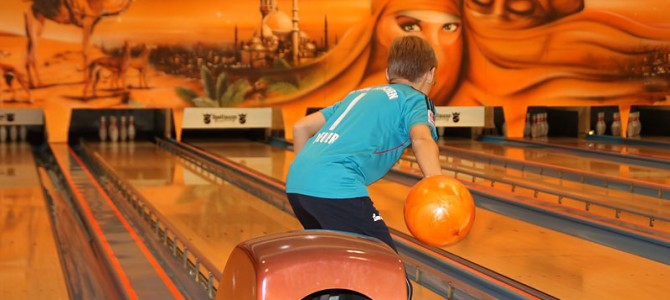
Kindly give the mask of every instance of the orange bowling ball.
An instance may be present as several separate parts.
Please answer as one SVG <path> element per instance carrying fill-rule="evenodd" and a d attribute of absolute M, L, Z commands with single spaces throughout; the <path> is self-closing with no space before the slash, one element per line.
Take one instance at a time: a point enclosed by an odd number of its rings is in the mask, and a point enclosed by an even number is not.
<path fill-rule="evenodd" d="M 431 246 L 442 247 L 455 244 L 461 240 L 469 233 L 475 218 L 475 206 L 474 201 L 468 189 L 456 179 L 443 175 L 438 175 L 425 178 L 414 185 L 407 196 L 404 208 L 405 222 L 412 235 L 422 242 Z"/>

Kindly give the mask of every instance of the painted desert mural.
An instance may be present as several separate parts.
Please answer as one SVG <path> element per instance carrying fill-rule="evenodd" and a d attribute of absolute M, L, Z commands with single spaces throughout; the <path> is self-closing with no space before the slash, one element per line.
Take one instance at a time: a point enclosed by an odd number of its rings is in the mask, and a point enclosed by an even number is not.
<path fill-rule="evenodd" d="M 670 94 L 670 21 L 667 17 L 670 2 L 663 0 L 425 0 L 411 1 L 389 0 L 264 0 L 258 1 L 196 0 L 8 0 L 0 2 L 0 105 L 7 108 L 36 107 L 44 109 L 51 141 L 65 141 L 71 108 L 173 108 L 177 128 L 184 107 L 273 107 L 281 110 L 287 138 L 291 139 L 290 125 L 309 109 L 333 104 L 353 89 L 384 83 L 387 48 L 393 38 L 402 35 L 419 35 L 433 45 L 438 57 L 437 84 L 430 96 L 437 105 L 503 107 L 508 136 L 522 136 L 526 109 L 532 106 L 618 106 L 625 125 L 631 105 L 667 105 L 666 97 Z"/>

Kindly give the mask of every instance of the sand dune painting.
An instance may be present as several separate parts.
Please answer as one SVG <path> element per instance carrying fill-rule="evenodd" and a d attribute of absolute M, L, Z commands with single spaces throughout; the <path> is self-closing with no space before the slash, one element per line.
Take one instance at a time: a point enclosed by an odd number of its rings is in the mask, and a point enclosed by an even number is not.
<path fill-rule="evenodd" d="M 285 124 L 291 124 L 310 107 L 323 107 L 336 102 L 353 89 L 385 82 L 386 49 L 394 37 L 411 34 L 422 36 L 434 46 L 439 61 L 437 85 L 430 95 L 437 105 L 479 105 L 504 107 L 509 136 L 521 134 L 526 107 L 532 106 L 573 106 L 616 105 L 625 110 L 636 104 L 665 105 L 670 88 L 670 22 L 664 15 L 670 8 L 670 3 L 663 0 L 628 1 L 624 0 L 373 0 L 262 0 L 258 1 L 170 0 L 9 0 L 0 2 L 0 99 L 2 107 L 39 107 L 45 110 L 51 140 L 65 140 L 71 108 L 173 108 L 177 115 L 185 107 L 274 107 L 282 109 Z"/>

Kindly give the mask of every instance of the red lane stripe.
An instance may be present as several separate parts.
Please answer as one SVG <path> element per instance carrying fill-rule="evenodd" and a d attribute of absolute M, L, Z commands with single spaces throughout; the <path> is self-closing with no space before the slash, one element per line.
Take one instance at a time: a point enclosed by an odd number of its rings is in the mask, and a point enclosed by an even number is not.
<path fill-rule="evenodd" d="M 75 185 L 69 173 L 64 170 L 67 170 L 61 159 L 56 155 L 54 155 L 55 158 L 59 165 L 60 165 L 67 182 L 73 188 L 73 192 L 89 221 L 94 231 L 101 241 L 104 250 L 110 258 L 112 265 L 119 276 L 119 278 L 126 290 L 130 299 L 138 299 L 138 297 L 130 282 L 122 268 L 119 261 L 105 237 L 99 225 L 93 216 L 88 206 L 83 199 L 83 197 Z M 56 153 L 51 145 L 52 153 Z"/>
<path fill-rule="evenodd" d="M 146 247 L 121 213 L 92 175 L 87 168 L 83 168 L 84 164 L 71 148 L 67 148 L 76 161 L 81 165 L 83 170 L 91 180 L 96 188 L 110 206 L 116 215 L 143 253 L 159 276 L 164 282 L 170 291 L 176 299 L 185 299 L 178 290 L 172 281 L 167 275 Z"/>

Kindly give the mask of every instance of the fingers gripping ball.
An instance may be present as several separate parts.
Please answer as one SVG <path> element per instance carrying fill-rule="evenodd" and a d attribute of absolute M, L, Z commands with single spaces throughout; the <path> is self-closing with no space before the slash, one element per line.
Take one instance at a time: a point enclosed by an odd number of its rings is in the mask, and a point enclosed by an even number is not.
<path fill-rule="evenodd" d="M 404 208 L 404 215 L 406 224 L 410 231 L 419 241 L 432 246 L 441 247 L 457 243 L 465 237 L 470 230 L 475 218 L 475 206 L 473 198 L 467 188 L 456 179 L 443 175 L 438 175 L 425 178 L 414 185 L 407 196 Z"/>

